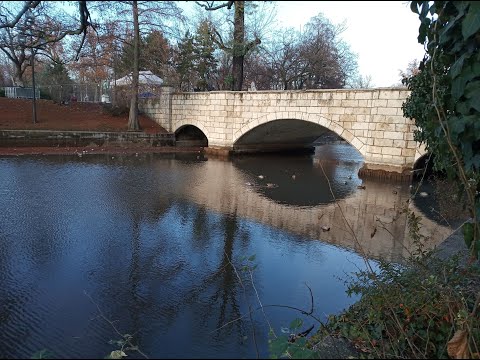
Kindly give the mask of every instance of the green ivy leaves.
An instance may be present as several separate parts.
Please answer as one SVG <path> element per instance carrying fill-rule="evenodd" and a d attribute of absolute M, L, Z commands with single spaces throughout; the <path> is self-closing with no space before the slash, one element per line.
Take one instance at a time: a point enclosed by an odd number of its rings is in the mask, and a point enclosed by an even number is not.
<path fill-rule="evenodd" d="M 462 24 L 462 33 L 464 40 L 465 40 L 480 30 L 480 2 L 470 2 L 470 10 L 467 14 Z"/>
<path fill-rule="evenodd" d="M 470 194 L 468 204 L 475 226 L 471 243 L 480 245 L 480 213 L 475 210 L 480 204 L 480 138 L 480 2 L 470 1 L 412 1 L 411 10 L 419 15 L 420 24 L 418 41 L 426 44 L 427 54 L 421 65 L 419 74 L 403 81 L 412 92 L 403 106 L 404 116 L 414 119 L 418 130 L 415 134 L 415 139 L 425 143 L 427 150 L 435 155 L 434 165 L 437 170 L 443 170 L 453 177 L 462 180 L 463 189 Z M 466 179 L 471 179 L 472 184 L 465 184 Z M 478 256 L 478 251 L 472 255 Z"/>

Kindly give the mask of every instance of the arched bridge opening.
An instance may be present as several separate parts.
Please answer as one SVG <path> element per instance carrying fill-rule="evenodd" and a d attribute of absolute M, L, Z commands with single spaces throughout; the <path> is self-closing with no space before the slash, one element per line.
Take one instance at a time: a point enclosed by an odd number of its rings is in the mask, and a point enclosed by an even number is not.
<path fill-rule="evenodd" d="M 208 139 L 206 135 L 197 127 L 193 125 L 183 125 L 175 131 L 175 136 L 176 146 L 183 147 L 208 147 Z"/>
<path fill-rule="evenodd" d="M 335 132 L 319 124 L 304 120 L 292 119 L 278 119 L 261 124 L 251 129 L 245 133 L 234 142 L 233 149 L 235 153 L 271 152 L 292 151 L 306 149 L 311 151 L 315 151 L 315 147 L 321 145 L 341 142 L 347 144 L 357 153 L 363 157 L 362 153 L 345 139 Z"/>

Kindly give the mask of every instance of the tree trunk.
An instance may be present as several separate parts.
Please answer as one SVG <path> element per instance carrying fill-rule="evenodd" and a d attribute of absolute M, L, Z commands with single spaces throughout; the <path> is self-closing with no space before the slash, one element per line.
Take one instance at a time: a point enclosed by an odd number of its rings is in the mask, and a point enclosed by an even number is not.
<path fill-rule="evenodd" d="M 140 38 L 139 33 L 138 10 L 138 6 L 137 1 L 133 1 L 133 9 L 134 31 L 134 52 L 132 82 L 132 91 L 133 93 L 131 99 L 129 116 L 128 125 L 128 130 L 139 130 L 138 113 L 138 101 L 139 79 L 139 46 Z"/>
<path fill-rule="evenodd" d="M 24 83 L 23 76 L 24 70 L 22 70 L 22 68 L 21 64 L 19 64 L 15 63 L 15 72 L 13 80 L 14 84 L 14 86 L 17 86 L 24 87 Z"/>
<path fill-rule="evenodd" d="M 241 91 L 243 83 L 243 75 L 244 55 L 245 57 L 244 48 L 245 33 L 244 22 L 244 1 L 235 1 L 234 28 L 233 58 L 232 76 L 233 80 L 233 91 Z"/>
<path fill-rule="evenodd" d="M 116 85 L 116 78 L 117 80 L 116 71 L 116 62 L 114 59 L 113 72 L 114 78 L 113 87 L 110 86 L 110 90 L 111 100 L 112 106 L 115 107 L 117 106 Z M 115 60 L 115 57 L 114 58 Z"/>

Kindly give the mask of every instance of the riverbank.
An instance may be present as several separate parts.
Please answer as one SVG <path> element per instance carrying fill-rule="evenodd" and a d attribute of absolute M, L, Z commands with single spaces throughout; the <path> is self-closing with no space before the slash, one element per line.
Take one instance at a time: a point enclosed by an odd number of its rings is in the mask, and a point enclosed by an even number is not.
<path fill-rule="evenodd" d="M 0 147 L 0 156 L 14 156 L 37 155 L 74 155 L 81 156 L 89 154 L 108 154 L 115 155 L 126 154 L 167 153 L 202 153 L 203 149 L 199 147 L 176 147 L 172 146 L 150 147 L 132 144 L 130 144 L 123 146 L 112 146 L 112 145 L 93 147 L 92 146 L 62 147 Z"/>
<path fill-rule="evenodd" d="M 392 356 L 401 358 L 438 357 L 469 358 L 477 353 L 475 338 L 480 335 L 480 322 L 475 313 L 480 289 L 480 260 L 473 260 L 470 255 L 460 226 L 432 252 L 432 256 L 422 255 L 404 268 L 389 264 L 382 265 L 376 283 L 372 283 L 367 272 L 357 274 L 350 286 L 350 292 L 363 295 L 361 299 L 339 315 L 329 317 L 328 324 L 309 340 L 309 346 L 315 351 L 319 358 L 358 358 L 366 356 L 370 358 L 387 358 Z M 458 341 L 453 343 L 454 334 Z"/>

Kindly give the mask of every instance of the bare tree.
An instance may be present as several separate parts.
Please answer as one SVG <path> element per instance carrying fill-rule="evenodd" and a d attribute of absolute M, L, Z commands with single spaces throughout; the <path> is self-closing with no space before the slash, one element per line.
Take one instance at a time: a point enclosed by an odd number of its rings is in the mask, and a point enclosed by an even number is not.
<path fill-rule="evenodd" d="M 29 44 L 35 48 L 43 48 L 45 44 L 58 42 L 70 35 L 78 35 L 83 34 L 83 39 L 85 39 L 88 28 L 92 26 L 90 13 L 87 5 L 87 1 L 78 1 L 77 4 L 79 19 L 66 16 L 60 12 L 53 14 L 53 16 L 40 11 L 42 8 L 46 9 L 46 1 L 25 1 L 20 9 L 18 6 L 20 2 L 7 2 L 0 2 L 0 30 L 9 29 L 18 29 L 18 25 L 22 23 L 28 13 L 36 11 L 34 15 L 36 20 L 41 20 L 42 15 L 53 21 L 47 22 L 43 22 L 41 26 L 47 26 L 42 28 L 39 36 L 34 39 L 34 44 Z M 77 55 L 83 45 L 83 40 L 78 48 Z"/>
<path fill-rule="evenodd" d="M 370 75 L 366 75 L 364 76 L 360 75 L 356 76 L 358 77 L 353 78 L 350 82 L 348 87 L 355 89 L 366 89 L 371 88 L 373 87 L 372 76 Z"/>
<path fill-rule="evenodd" d="M 9 60 L 5 55 L 0 53 L 0 82 L 1 86 L 9 86 L 13 85 L 13 77 L 10 75 L 14 72 L 11 71 L 11 64 Z"/>
<path fill-rule="evenodd" d="M 290 28 L 278 32 L 275 39 L 265 51 L 266 58 L 268 59 L 272 77 L 271 82 L 272 89 L 279 90 L 287 90 L 297 88 L 295 85 L 307 71 L 308 64 L 302 56 L 300 41 L 300 37 L 294 29 Z"/>
<path fill-rule="evenodd" d="M 115 19 L 125 27 L 125 34 L 132 34 L 133 36 L 127 36 L 122 39 L 123 45 L 133 47 L 133 56 L 132 81 L 130 99 L 130 108 L 128 126 L 128 130 L 138 130 L 140 127 L 138 121 L 138 100 L 141 36 L 146 35 L 156 28 L 162 31 L 162 33 L 177 34 L 178 26 L 175 26 L 175 22 L 184 20 L 181 11 L 173 1 L 119 1 L 117 2 L 98 2 L 95 6 L 102 14 L 103 17 L 110 20 Z"/>
<path fill-rule="evenodd" d="M 271 88 L 286 90 L 293 89 L 338 88 L 345 87 L 349 78 L 355 73 L 357 68 L 356 55 L 350 51 L 349 46 L 338 37 L 344 29 L 344 24 L 334 25 L 320 13 L 311 19 L 302 33 L 292 28 L 277 32 L 275 39 L 263 45 L 264 56 L 271 71 L 260 70 L 264 73 L 271 74 Z"/>
<path fill-rule="evenodd" d="M 399 69 L 399 73 L 400 81 L 401 81 L 406 78 L 408 78 L 418 74 L 420 71 L 419 67 L 420 65 L 420 61 L 419 63 L 418 59 L 413 59 L 413 60 L 409 62 L 406 69 L 404 70 Z"/>
<path fill-rule="evenodd" d="M 83 33 L 83 38 L 79 45 L 76 54 L 76 59 L 81 49 L 89 27 L 91 27 L 90 16 L 86 1 L 77 1 L 79 18 L 72 18 L 59 11 L 52 11 L 52 6 L 48 3 L 44 1 L 26 1 L 22 3 L 18 2 L 0 2 L 0 49 L 9 59 L 14 65 L 15 69 L 14 82 L 20 86 L 24 86 L 23 75 L 27 66 L 30 61 L 30 55 L 26 50 L 27 47 L 35 50 L 44 49 L 50 45 L 59 42 L 69 35 L 78 35 Z M 27 29 L 25 21 L 28 15 L 32 15 L 35 21 L 35 26 Z M 21 42 L 22 36 L 24 39 L 28 29 L 28 35 L 26 41 Z"/>

